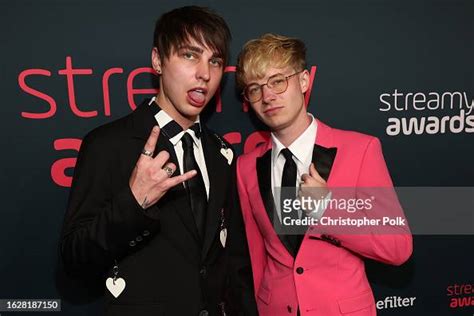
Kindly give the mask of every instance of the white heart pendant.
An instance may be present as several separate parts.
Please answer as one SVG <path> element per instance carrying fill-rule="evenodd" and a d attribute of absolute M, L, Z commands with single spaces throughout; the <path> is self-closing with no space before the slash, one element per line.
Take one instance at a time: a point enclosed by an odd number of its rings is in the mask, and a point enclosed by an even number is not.
<path fill-rule="evenodd" d="M 220 231 L 220 240 L 223 247 L 224 248 L 225 248 L 227 236 L 227 230 L 228 229 L 224 228 Z"/>
<path fill-rule="evenodd" d="M 114 279 L 109 277 L 106 281 L 106 286 L 107 288 L 114 297 L 116 298 L 122 293 L 125 288 L 126 282 L 125 284 L 125 280 L 121 278 L 117 278 L 114 282 Z"/>
<path fill-rule="evenodd" d="M 233 153 L 231 149 L 227 148 L 221 148 L 220 153 L 226 158 L 229 165 L 232 163 L 233 157 Z"/>

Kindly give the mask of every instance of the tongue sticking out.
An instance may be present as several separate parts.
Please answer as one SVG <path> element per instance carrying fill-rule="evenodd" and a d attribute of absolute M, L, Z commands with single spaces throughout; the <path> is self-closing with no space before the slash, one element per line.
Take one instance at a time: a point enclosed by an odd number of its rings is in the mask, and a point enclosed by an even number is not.
<path fill-rule="evenodd" d="M 188 95 L 192 102 L 196 104 L 196 105 L 200 105 L 204 104 L 205 100 L 205 95 L 202 93 L 195 90 L 193 90 L 188 92 Z"/>

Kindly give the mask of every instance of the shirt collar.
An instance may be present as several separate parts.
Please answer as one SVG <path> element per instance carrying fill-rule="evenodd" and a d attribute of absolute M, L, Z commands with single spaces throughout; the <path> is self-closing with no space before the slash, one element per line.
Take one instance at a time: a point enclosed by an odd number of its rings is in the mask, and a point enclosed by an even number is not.
<path fill-rule="evenodd" d="M 175 146 L 181 139 L 185 132 L 191 135 L 195 144 L 199 146 L 200 142 L 194 130 L 190 128 L 185 131 L 181 128 L 181 126 L 174 121 L 169 114 L 160 108 L 157 104 L 153 105 L 155 102 L 156 97 L 153 97 L 148 105 L 151 106 L 155 106 L 158 108 L 158 112 L 155 114 L 155 118 L 160 128 L 168 137 L 171 143 Z M 202 132 L 199 115 L 194 123 L 194 124 L 198 123 L 199 128 L 199 132 Z"/>
<path fill-rule="evenodd" d="M 314 117 L 311 113 L 307 113 L 311 118 L 311 123 L 305 130 L 288 148 L 299 162 L 304 163 L 308 155 L 308 154 L 312 154 L 317 132 L 317 122 Z M 274 164 L 279 157 L 282 149 L 286 148 L 277 138 L 274 133 L 271 133 L 272 145 L 272 160 Z M 307 145 L 311 143 L 311 146 Z"/>

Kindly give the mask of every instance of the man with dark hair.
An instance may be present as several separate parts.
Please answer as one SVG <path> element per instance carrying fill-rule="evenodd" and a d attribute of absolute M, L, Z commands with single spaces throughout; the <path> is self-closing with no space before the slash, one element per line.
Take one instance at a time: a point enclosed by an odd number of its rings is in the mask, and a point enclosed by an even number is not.
<path fill-rule="evenodd" d="M 123 118 L 95 129 L 84 138 L 77 162 L 61 239 L 61 257 L 68 272 L 104 280 L 107 315 L 223 315 L 226 307 L 228 235 L 233 245 L 237 245 L 246 238 L 232 232 L 234 214 L 241 215 L 232 211 L 232 170 L 234 154 L 228 143 L 201 124 L 199 115 L 218 89 L 227 59 L 231 35 L 228 26 L 220 16 L 208 9 L 194 6 L 189 6 L 173 10 L 163 15 L 156 24 L 152 54 L 152 65 L 159 77 L 160 90 L 153 99 L 144 101 L 134 112 Z"/>

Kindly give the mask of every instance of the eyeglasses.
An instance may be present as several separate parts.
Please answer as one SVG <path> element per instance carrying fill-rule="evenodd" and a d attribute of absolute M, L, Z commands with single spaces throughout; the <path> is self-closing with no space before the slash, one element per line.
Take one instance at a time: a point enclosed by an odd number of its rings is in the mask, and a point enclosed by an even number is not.
<path fill-rule="evenodd" d="M 300 71 L 288 76 L 281 74 L 276 74 L 270 77 L 265 84 L 260 85 L 255 83 L 250 85 L 246 86 L 243 92 L 243 96 L 247 101 L 252 103 L 257 102 L 261 100 L 263 96 L 263 87 L 266 85 L 273 93 L 280 94 L 286 91 L 288 87 L 288 79 L 302 72 Z"/>

